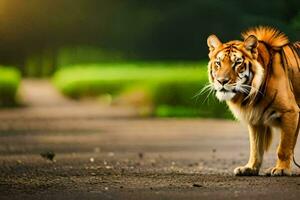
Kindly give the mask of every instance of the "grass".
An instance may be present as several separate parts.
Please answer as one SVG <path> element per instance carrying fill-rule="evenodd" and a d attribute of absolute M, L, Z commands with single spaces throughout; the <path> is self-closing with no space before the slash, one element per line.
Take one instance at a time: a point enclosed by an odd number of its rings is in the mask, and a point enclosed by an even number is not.
<path fill-rule="evenodd" d="M 153 63 L 137 62 L 135 63 L 106 63 L 90 65 L 77 65 L 62 68 L 55 74 L 53 80 L 58 89 L 64 94 L 72 98 L 78 99 L 84 97 L 97 97 L 103 95 L 110 95 L 113 100 L 118 100 L 125 101 L 130 104 L 138 106 L 142 108 L 147 107 L 151 107 L 151 113 L 160 117 L 198 117 L 231 118 L 225 105 L 216 101 L 214 97 L 207 97 L 207 93 L 199 96 L 195 97 L 199 91 L 208 83 L 207 76 L 206 63 Z"/>
<path fill-rule="evenodd" d="M 14 68 L 0 66 L 0 106 L 11 106 L 16 105 L 16 97 L 20 82 L 21 78 L 20 74 L 18 70 Z"/>

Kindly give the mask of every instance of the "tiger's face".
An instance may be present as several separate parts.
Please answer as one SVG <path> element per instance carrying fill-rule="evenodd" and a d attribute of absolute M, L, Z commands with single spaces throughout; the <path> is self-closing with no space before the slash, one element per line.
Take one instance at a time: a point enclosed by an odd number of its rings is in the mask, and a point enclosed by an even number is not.
<path fill-rule="evenodd" d="M 208 38 L 207 42 L 210 50 L 209 54 L 210 60 L 208 65 L 209 79 L 211 84 L 216 92 L 216 97 L 221 101 L 225 101 L 232 100 L 236 95 L 241 94 L 249 95 L 253 90 L 257 90 L 257 84 L 252 85 L 254 77 L 254 73 L 257 69 L 256 65 L 259 65 L 257 61 L 257 46 L 258 42 L 255 36 L 251 36 L 244 41 L 233 41 L 226 43 L 222 44 L 218 38 L 214 34 Z M 259 78 L 262 79 L 262 76 Z"/>

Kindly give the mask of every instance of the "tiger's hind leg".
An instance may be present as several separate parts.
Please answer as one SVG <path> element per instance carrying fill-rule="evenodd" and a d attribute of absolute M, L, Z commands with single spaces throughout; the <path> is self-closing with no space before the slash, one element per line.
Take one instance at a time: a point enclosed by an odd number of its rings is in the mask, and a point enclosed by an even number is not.
<path fill-rule="evenodd" d="M 248 163 L 244 166 L 237 167 L 234 171 L 234 174 L 238 176 L 255 176 L 259 174 L 259 172 L 263 159 L 264 151 L 267 150 L 271 142 L 272 135 L 271 130 L 269 127 L 262 125 L 249 125 L 248 128 L 249 132 L 250 148 L 250 155 Z"/>
<path fill-rule="evenodd" d="M 283 114 L 281 118 L 281 127 L 280 125 L 281 133 L 281 140 L 277 150 L 277 157 L 278 155 L 276 166 L 272 168 L 267 171 L 267 175 L 276 176 L 290 176 L 291 174 L 291 163 L 293 155 L 293 153 L 296 143 L 298 132 L 297 133 L 299 116 L 298 110 L 294 110 L 296 111 L 291 111 Z"/>

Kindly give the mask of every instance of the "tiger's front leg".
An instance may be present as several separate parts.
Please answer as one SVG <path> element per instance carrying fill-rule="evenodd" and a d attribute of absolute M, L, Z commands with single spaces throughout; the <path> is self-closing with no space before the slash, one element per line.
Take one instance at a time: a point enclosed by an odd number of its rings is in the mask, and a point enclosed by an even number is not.
<path fill-rule="evenodd" d="M 267 144 L 266 143 L 271 141 L 267 141 L 267 140 L 271 140 L 271 135 L 270 130 L 269 128 L 262 125 L 257 126 L 251 125 L 249 125 L 248 128 L 249 132 L 250 148 L 250 155 L 248 163 L 244 166 L 237 167 L 234 171 L 234 174 L 238 176 L 255 176 L 259 174 L 259 172 L 262 162 L 264 153 L 264 149 Z"/>
<path fill-rule="evenodd" d="M 277 156 L 278 156 L 276 165 L 274 168 L 270 168 L 267 172 L 267 175 L 276 176 L 290 176 L 291 174 L 291 164 L 294 148 L 295 147 L 298 133 L 298 119 L 299 117 L 298 110 L 288 112 L 282 115 L 281 119 L 281 123 L 280 127 L 281 131 L 281 140 L 277 150 Z"/>

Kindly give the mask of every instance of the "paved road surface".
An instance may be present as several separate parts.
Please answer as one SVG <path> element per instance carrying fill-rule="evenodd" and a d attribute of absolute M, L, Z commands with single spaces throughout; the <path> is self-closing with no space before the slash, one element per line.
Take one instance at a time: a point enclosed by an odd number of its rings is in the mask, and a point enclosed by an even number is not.
<path fill-rule="evenodd" d="M 135 117 L 136 113 L 130 109 L 110 108 L 89 102 L 83 103 L 73 102 L 62 97 L 55 91 L 47 81 L 32 81 L 28 80 L 23 82 L 21 95 L 27 106 L 10 110 L 0 110 L 0 199 L 145 199 L 285 199 L 300 199 L 300 177 L 296 175 L 292 177 L 266 177 L 262 174 L 258 177 L 236 177 L 231 173 L 236 166 L 246 163 L 248 155 L 248 141 L 245 127 L 235 122 L 227 121 L 191 119 L 140 119 Z M 266 155 L 263 170 L 275 164 L 275 146 L 279 140 L 275 139 L 271 151 Z M 54 161 L 47 160 L 39 154 L 49 152 L 55 152 Z M 298 159 L 300 159 L 300 148 L 298 144 L 297 151 Z M 300 174 L 299 169 L 293 168 L 294 174 Z"/>

